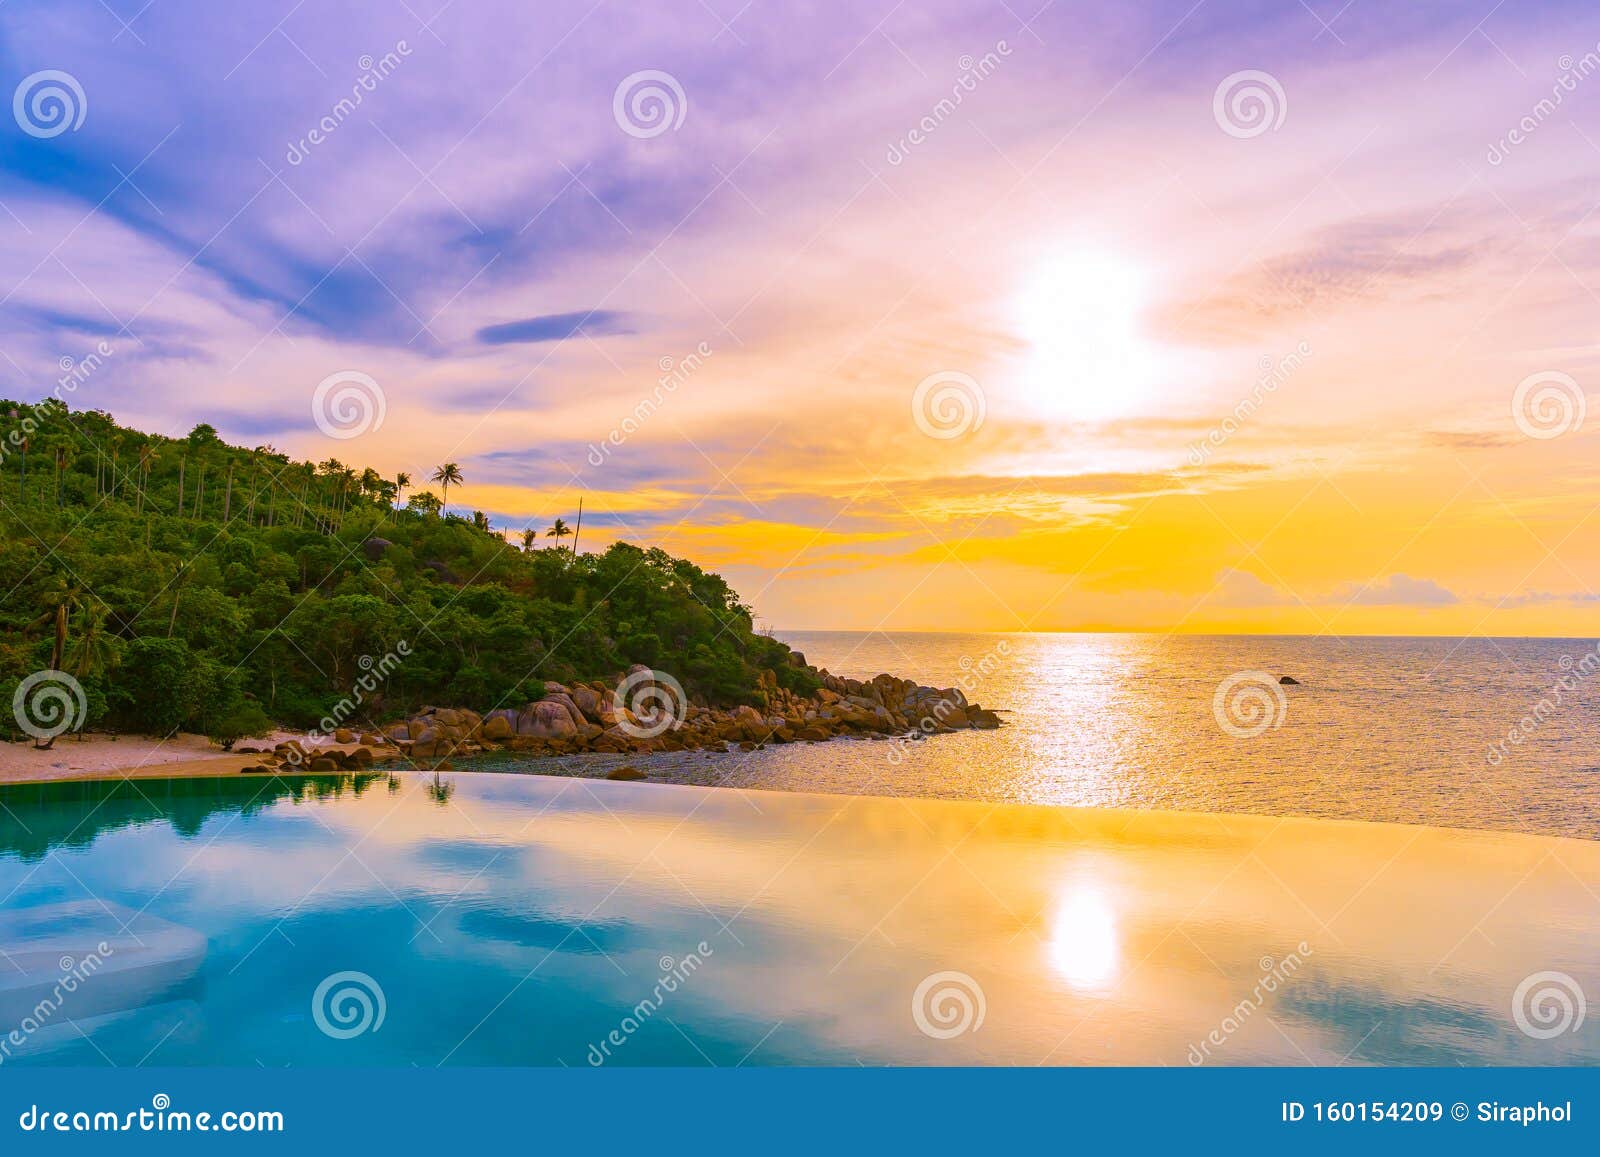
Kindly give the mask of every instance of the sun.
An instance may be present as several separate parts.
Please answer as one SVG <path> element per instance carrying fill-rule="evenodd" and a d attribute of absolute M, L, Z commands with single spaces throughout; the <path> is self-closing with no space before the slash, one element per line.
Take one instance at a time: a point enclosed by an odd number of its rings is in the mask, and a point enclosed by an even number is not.
<path fill-rule="evenodd" d="M 1029 351 L 1018 368 L 1017 385 L 1021 404 L 1041 418 L 1076 422 L 1102 422 L 1136 413 L 1152 404 L 1165 369 L 1163 351 L 1146 335 L 1144 318 L 1152 303 L 1153 274 L 1140 260 L 1102 250 L 1075 248 L 1054 253 L 1036 263 L 1011 306 L 1014 325 Z"/>

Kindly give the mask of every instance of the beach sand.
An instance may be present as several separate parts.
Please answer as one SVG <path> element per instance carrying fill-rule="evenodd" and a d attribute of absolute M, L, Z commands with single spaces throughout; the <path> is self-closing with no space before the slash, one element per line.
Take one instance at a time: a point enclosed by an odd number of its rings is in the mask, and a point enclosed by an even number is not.
<path fill-rule="evenodd" d="M 259 755 L 227 753 L 202 735 L 181 733 L 166 739 L 129 735 L 86 734 L 81 740 L 75 736 L 60 736 L 50 750 L 37 750 L 29 743 L 0 743 L 0 784 L 75 779 L 234 775 L 244 766 L 261 763 Z M 269 749 L 276 743 L 298 738 L 306 747 L 351 750 L 358 746 L 316 742 L 301 733 L 280 730 L 267 737 L 242 741 L 238 746 Z"/>

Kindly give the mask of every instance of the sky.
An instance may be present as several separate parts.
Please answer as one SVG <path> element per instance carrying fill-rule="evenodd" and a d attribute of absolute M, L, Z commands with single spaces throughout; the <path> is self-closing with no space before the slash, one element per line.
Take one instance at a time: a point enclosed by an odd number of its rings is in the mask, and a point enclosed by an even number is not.
<path fill-rule="evenodd" d="M 583 514 L 582 550 L 620 539 L 672 550 L 724 575 L 773 628 L 1574 635 L 1600 634 L 1599 420 L 1586 395 L 1600 374 L 1600 15 L 1589 5 L 1308 0 L 1304 3 L 843 2 L 398 0 L 218 6 L 186 0 L 11 1 L 0 8 L 0 61 L 13 109 L 0 132 L 0 395 L 34 399 L 104 346 L 65 400 L 162 434 L 210 421 L 229 440 L 421 478 L 444 460 L 461 465 L 450 503 L 512 533 Z"/>

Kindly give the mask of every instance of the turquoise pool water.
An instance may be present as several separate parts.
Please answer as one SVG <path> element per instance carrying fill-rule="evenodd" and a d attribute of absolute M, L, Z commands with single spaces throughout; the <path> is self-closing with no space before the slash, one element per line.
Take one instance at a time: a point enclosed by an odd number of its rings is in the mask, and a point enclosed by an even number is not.
<path fill-rule="evenodd" d="M 1561 1022 L 1559 999 L 1599 999 L 1600 847 L 1587 842 L 1318 821 L 1055 809 L 725 790 L 489 774 L 73 783 L 0 788 L 0 1053 L 0 1064 L 155 1065 L 1019 1064 L 1592 1063 L 1600 1059 L 1600 1014 Z"/>

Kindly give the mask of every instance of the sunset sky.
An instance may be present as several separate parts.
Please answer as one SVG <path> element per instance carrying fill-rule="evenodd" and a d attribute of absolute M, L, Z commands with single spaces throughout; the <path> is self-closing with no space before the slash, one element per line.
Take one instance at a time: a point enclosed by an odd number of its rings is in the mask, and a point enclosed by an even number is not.
<path fill-rule="evenodd" d="M 67 400 L 160 433 L 210 421 L 230 440 L 422 477 L 441 461 L 462 466 L 450 504 L 512 530 L 584 511 L 584 549 L 621 538 L 678 552 L 726 576 L 774 628 L 1054 629 L 1579 635 L 1600 633 L 1600 413 L 1582 412 L 1600 362 L 1600 15 L 1589 4 L 1194 3 L 815 3 L 398 0 L 217 6 L 192 0 L 12 1 L 0 8 L 0 57 L 15 114 L 0 128 L 0 395 L 36 399 L 101 340 L 115 352 Z M 383 395 L 383 421 L 345 439 L 318 427 L 317 384 L 346 370 L 371 376 Z M 39 127 L 20 89 L 46 69 L 68 74 L 81 89 L 81 125 Z M 663 109 L 627 99 L 642 84 L 667 98 Z"/>

